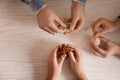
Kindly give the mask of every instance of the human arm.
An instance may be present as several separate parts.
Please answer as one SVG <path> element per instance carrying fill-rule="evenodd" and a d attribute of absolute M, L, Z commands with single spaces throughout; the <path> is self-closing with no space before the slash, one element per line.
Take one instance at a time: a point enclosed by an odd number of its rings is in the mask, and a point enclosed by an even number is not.
<path fill-rule="evenodd" d="M 120 18 L 117 19 L 113 21 L 108 20 L 104 18 L 99 18 L 99 19 L 92 23 L 91 28 L 92 26 L 92 30 L 94 35 L 98 35 L 98 36 L 106 33 L 116 31 L 114 30 L 120 29 Z M 99 28 L 100 28 L 102 29 L 98 31 Z"/>
<path fill-rule="evenodd" d="M 84 73 L 83 64 L 82 59 L 83 61 L 82 56 L 79 50 L 75 47 L 69 44 L 68 46 L 69 46 L 74 49 L 74 51 L 69 53 L 68 56 L 69 54 L 69 56 L 71 67 L 73 71 L 79 80 L 88 80 L 86 74 Z"/>
<path fill-rule="evenodd" d="M 20 0 L 29 6 L 33 11 L 33 12 L 37 14 L 39 11 L 43 9 L 47 6 L 45 2 L 43 1 L 45 0 Z"/>
<path fill-rule="evenodd" d="M 48 63 L 48 73 L 47 80 L 57 80 L 61 72 L 63 63 L 66 57 L 65 53 L 64 55 L 63 55 L 59 58 L 57 58 L 57 53 L 58 47 L 54 49 L 50 55 Z"/>
<path fill-rule="evenodd" d="M 104 58 L 110 56 L 111 55 L 115 55 L 120 56 L 120 46 L 112 41 L 109 40 L 103 37 L 99 37 L 99 38 L 101 41 L 102 42 L 106 43 L 105 44 L 105 46 L 102 46 L 105 48 L 103 49 L 95 44 L 96 43 L 91 43 L 92 49 L 94 54 L 96 55 Z"/>
<path fill-rule="evenodd" d="M 70 26 L 70 32 L 78 32 L 80 29 L 81 28 L 83 27 L 85 20 L 85 6 L 86 0 L 73 0 L 71 7 L 71 17 L 69 19 L 65 19 L 66 24 L 67 23 L 71 23 L 70 24 L 69 28 Z"/>
<path fill-rule="evenodd" d="M 57 22 L 57 24 L 62 26 L 65 27 L 66 26 L 63 22 L 53 10 L 48 7 L 44 1 L 45 0 L 20 0 L 23 2 L 27 4 L 29 5 L 27 6 L 30 6 L 35 14 L 36 14 L 38 22 L 39 27 L 45 31 L 51 34 L 61 33 L 65 32 L 64 31 L 58 28 L 56 24 Z"/>

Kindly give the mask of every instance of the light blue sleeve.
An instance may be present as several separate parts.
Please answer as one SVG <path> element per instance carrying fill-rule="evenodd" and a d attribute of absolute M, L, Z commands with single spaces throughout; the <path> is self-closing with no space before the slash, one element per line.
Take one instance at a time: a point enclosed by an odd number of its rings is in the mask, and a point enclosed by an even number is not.
<path fill-rule="evenodd" d="M 83 5 L 85 6 L 87 0 L 74 0 L 72 1 L 79 2 Z"/>
<path fill-rule="evenodd" d="M 23 2 L 30 6 L 30 7 L 33 11 L 33 12 L 37 14 L 37 13 L 45 7 L 46 7 L 46 2 L 45 4 L 44 0 L 20 0 Z"/>

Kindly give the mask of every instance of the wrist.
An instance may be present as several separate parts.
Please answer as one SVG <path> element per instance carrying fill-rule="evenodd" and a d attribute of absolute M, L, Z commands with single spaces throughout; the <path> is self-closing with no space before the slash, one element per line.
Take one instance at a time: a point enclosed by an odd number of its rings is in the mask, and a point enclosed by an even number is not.
<path fill-rule="evenodd" d="M 73 0 L 71 1 L 76 2 L 83 5 L 84 7 L 86 3 L 86 0 Z"/>
<path fill-rule="evenodd" d="M 84 7 L 84 5 L 75 1 L 73 1 L 73 3 L 75 6 Z"/>
<path fill-rule="evenodd" d="M 58 80 L 54 77 L 47 77 L 47 80 Z"/>
<path fill-rule="evenodd" d="M 84 72 L 83 68 L 78 68 L 80 69 L 76 71 L 78 72 L 74 72 L 78 79 L 79 80 L 88 80 L 87 77 Z"/>
<path fill-rule="evenodd" d="M 48 78 L 47 76 L 47 80 L 58 80 L 56 78 L 52 77 Z"/>
<path fill-rule="evenodd" d="M 46 5 L 45 5 L 42 7 L 37 11 L 36 10 L 36 15 L 40 13 L 38 12 L 40 12 L 46 7 L 48 6 Z"/>
<path fill-rule="evenodd" d="M 44 8 L 37 13 L 37 17 L 39 14 L 43 14 L 49 10 L 49 8 L 50 7 L 46 6 Z"/>
<path fill-rule="evenodd" d="M 78 79 L 81 80 L 88 80 L 87 77 L 84 72 L 80 72 L 78 75 Z"/>
<path fill-rule="evenodd" d="M 85 7 L 81 4 L 77 2 L 73 2 L 71 8 L 72 13 L 74 10 L 77 10 L 82 12 L 85 12 Z"/>
<path fill-rule="evenodd" d="M 48 80 L 57 80 L 58 77 L 56 75 L 48 74 L 47 79 Z"/>
<path fill-rule="evenodd" d="M 46 2 L 45 4 L 44 0 L 29 0 L 30 1 L 29 5 L 31 9 L 32 9 L 35 14 L 36 12 L 36 14 L 46 6 Z M 27 1 L 28 1 L 28 0 L 27 0 Z"/>

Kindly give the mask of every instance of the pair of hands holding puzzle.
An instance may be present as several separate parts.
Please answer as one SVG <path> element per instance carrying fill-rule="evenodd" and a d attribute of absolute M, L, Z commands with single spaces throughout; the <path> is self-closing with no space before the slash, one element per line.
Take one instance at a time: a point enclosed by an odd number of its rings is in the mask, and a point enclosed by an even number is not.
<path fill-rule="evenodd" d="M 64 62 L 66 58 L 68 58 L 71 66 L 72 71 L 74 72 L 78 79 L 79 80 L 87 80 L 87 78 L 83 70 L 82 56 L 80 52 L 77 48 L 72 45 L 69 44 L 65 45 L 67 44 L 63 44 L 61 45 L 60 45 L 54 49 L 50 55 L 48 63 L 48 73 L 47 80 L 57 80 L 60 74 L 62 69 L 63 63 Z"/>
<path fill-rule="evenodd" d="M 84 6 L 81 4 L 77 2 L 73 2 L 71 6 L 71 17 L 72 18 L 66 19 L 63 21 L 59 18 L 57 14 L 47 6 L 37 14 L 38 23 L 40 28 L 49 33 L 55 35 L 53 34 L 60 33 L 66 33 L 76 32 L 80 30 L 80 29 L 83 25 L 85 21 L 84 18 Z M 67 28 L 68 29 L 67 32 L 63 29 L 59 28 L 58 26 L 60 26 L 64 28 L 68 27 Z M 69 23 L 70 23 L 69 26 L 66 24 Z"/>

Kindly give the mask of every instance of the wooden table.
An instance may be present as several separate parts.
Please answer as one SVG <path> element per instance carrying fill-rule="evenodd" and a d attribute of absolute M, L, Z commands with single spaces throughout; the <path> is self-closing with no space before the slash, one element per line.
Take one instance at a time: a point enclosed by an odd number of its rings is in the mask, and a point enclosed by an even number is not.
<path fill-rule="evenodd" d="M 76 33 L 67 35 L 58 34 L 53 36 L 40 29 L 39 28 L 34 14 L 33 13 L 30 9 L 30 8 L 23 4 L 18 0 L 0 0 L 0 80 L 45 80 L 45 79 L 47 75 L 47 67 L 48 57 L 52 49 L 53 49 L 58 45 L 62 43 L 69 43 L 74 45 L 78 47 L 83 55 L 84 59 L 83 61 L 84 63 L 84 68 L 85 72 L 90 80 L 120 80 L 120 59 L 114 56 L 109 56 L 108 58 L 104 59 L 98 57 L 93 55 L 89 44 L 92 33 L 90 28 L 90 24 L 94 21 L 101 17 L 108 18 L 106 19 L 112 20 L 116 19 L 117 16 L 120 15 L 120 0 L 88 0 L 85 9 L 86 7 L 86 24 L 85 24 L 83 29 Z M 62 19 L 70 16 L 70 10 L 71 0 L 45 0 L 48 4 Z M 66 60 L 63 66 L 63 69 L 61 74 L 59 80 L 74 80 L 76 79 L 69 66 L 69 62 L 70 61 Z M 104 35 L 105 36 L 110 39 L 120 44 L 120 29 L 115 32 Z"/>

